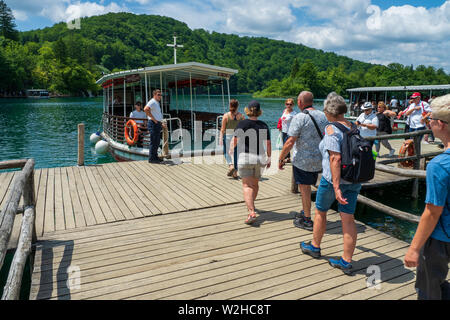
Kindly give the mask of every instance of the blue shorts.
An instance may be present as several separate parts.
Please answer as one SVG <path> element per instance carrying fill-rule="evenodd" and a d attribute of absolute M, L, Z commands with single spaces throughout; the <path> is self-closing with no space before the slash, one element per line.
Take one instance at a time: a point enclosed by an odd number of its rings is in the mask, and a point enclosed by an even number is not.
<path fill-rule="evenodd" d="M 322 177 L 320 181 L 319 187 L 316 196 L 316 207 L 319 211 L 326 212 L 328 211 L 336 199 L 334 189 L 332 184 Z M 338 202 L 338 211 L 349 214 L 354 214 L 355 210 L 356 210 L 357 198 L 361 188 L 361 184 L 341 184 L 340 189 L 344 198 L 347 199 L 348 205 L 343 205 Z"/>
<path fill-rule="evenodd" d="M 294 177 L 296 184 L 307 185 L 314 185 L 316 184 L 319 172 L 310 172 L 302 170 L 293 165 L 293 171 Z"/>

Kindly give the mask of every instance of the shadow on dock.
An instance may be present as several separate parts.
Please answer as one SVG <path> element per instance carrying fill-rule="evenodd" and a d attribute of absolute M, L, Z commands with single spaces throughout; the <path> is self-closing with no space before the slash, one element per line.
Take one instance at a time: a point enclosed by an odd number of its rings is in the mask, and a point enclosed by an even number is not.
<path fill-rule="evenodd" d="M 52 295 L 53 289 L 53 264 L 54 258 L 53 249 L 64 246 L 64 252 L 56 274 L 57 292 L 58 297 L 65 300 L 70 300 L 70 290 L 69 288 L 71 279 L 69 279 L 69 274 L 73 255 L 74 241 L 71 240 L 62 242 L 60 241 L 43 241 L 41 242 L 43 249 L 42 248 L 40 268 L 42 269 L 39 286 L 39 290 L 36 296 L 36 299 L 45 299 Z"/>

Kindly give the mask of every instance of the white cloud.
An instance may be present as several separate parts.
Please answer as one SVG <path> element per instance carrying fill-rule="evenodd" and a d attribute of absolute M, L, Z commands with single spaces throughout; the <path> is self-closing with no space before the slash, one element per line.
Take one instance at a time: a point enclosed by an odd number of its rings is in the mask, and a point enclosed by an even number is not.
<path fill-rule="evenodd" d="M 62 20 L 68 21 L 76 19 L 76 18 L 93 16 L 98 15 L 105 14 L 111 12 L 117 12 L 130 11 L 126 7 L 122 7 L 117 4 L 113 2 L 106 6 L 91 2 L 82 2 L 78 1 L 77 3 L 71 4 L 67 7 L 65 11 L 64 16 Z"/>
<path fill-rule="evenodd" d="M 303 9 L 314 18 L 326 20 L 317 26 L 311 24 L 297 27 L 295 33 L 283 35 L 288 40 L 328 51 L 333 51 L 363 61 L 386 64 L 393 62 L 399 62 L 406 65 L 412 64 L 416 65 L 421 64 L 430 65 L 450 71 L 450 63 L 448 59 L 448 49 L 450 45 L 450 1 L 445 1 L 440 7 L 430 8 L 409 6 L 392 6 L 384 10 L 368 1 L 352 1 L 326 2 L 322 0 L 317 0 L 313 2 L 297 0 L 294 4 L 299 8 Z M 342 4 L 342 9 L 337 8 Z"/>
<path fill-rule="evenodd" d="M 54 22 L 69 21 L 77 18 L 103 14 L 110 12 L 130 11 L 125 6 L 121 6 L 114 2 L 107 5 L 103 5 L 104 1 L 96 2 L 85 2 L 69 0 L 16 0 L 10 5 L 14 12 L 19 12 L 15 19 L 22 20 L 20 19 L 32 15 L 39 15 L 49 19 Z"/>
<path fill-rule="evenodd" d="M 19 21 L 26 21 L 28 18 L 28 16 L 26 12 L 19 10 L 12 10 L 12 13 L 15 19 Z"/>

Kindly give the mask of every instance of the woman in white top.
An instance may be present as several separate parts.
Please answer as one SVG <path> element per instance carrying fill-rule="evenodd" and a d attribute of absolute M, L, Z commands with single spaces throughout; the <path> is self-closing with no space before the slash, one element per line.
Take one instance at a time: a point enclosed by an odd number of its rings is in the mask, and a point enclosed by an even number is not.
<path fill-rule="evenodd" d="M 356 123 L 360 132 L 361 137 L 365 137 L 376 136 L 379 123 L 378 119 L 375 113 L 373 113 L 373 106 L 370 102 L 366 102 L 361 108 L 362 111 L 363 109 L 363 113 L 357 118 Z"/>
<path fill-rule="evenodd" d="M 288 138 L 288 133 L 290 124 L 293 118 L 297 113 L 294 109 L 294 101 L 292 98 L 288 98 L 285 102 L 285 108 L 281 117 L 282 130 L 282 135 L 283 145 L 284 145 Z M 290 154 L 289 152 L 285 159 L 286 159 L 287 162 L 290 162 Z"/>

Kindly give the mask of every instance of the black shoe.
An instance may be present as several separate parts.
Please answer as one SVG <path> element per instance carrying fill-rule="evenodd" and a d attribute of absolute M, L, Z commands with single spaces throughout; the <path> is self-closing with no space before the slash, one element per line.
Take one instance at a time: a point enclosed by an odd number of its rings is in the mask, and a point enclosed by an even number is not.
<path fill-rule="evenodd" d="M 149 163 L 158 164 L 160 164 L 164 162 L 164 161 L 158 158 L 158 159 L 153 160 L 149 160 Z"/>
<path fill-rule="evenodd" d="M 293 222 L 294 226 L 296 226 L 296 227 L 310 231 L 313 231 L 313 223 L 310 217 L 305 217 L 304 215 L 304 211 L 302 210 L 299 215 L 297 215 Z"/>

